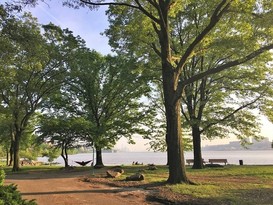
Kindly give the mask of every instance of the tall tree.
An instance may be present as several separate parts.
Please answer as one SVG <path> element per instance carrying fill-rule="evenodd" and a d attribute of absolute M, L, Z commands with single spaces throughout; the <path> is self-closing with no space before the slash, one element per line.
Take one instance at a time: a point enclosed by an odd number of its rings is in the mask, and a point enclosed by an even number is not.
<path fill-rule="evenodd" d="M 13 132 L 11 120 L 8 116 L 0 112 L 0 139 L 1 145 L 4 151 L 5 151 L 6 157 L 6 165 L 11 165 L 11 164 L 13 161 L 13 155 L 11 143 L 13 138 Z"/>
<path fill-rule="evenodd" d="M 83 118 L 64 115 L 62 116 L 55 116 L 45 115 L 41 117 L 39 128 L 38 130 L 39 136 L 39 141 L 50 144 L 52 145 L 51 149 L 60 149 L 61 153 L 60 154 L 64 161 L 65 167 L 69 167 L 68 158 L 68 151 L 79 146 L 79 141 L 84 141 L 89 132 L 89 128 L 90 126 L 88 122 Z"/>
<path fill-rule="evenodd" d="M 3 7 L 0 7 L 0 41 L 4 43 L 0 50 L 2 57 L 0 61 L 0 96 L 2 105 L 11 116 L 15 135 L 13 148 L 14 150 L 14 158 L 13 171 L 18 171 L 19 167 L 19 159 L 20 141 L 29 123 L 30 118 L 34 115 L 36 110 L 40 108 L 41 104 L 54 90 L 59 88 L 64 76 L 66 69 L 65 63 L 71 50 L 76 47 L 73 35 L 67 30 L 63 31 L 59 28 L 52 25 L 44 26 L 43 36 L 41 33 L 41 28 L 35 19 L 28 14 L 22 16 L 16 17 L 8 14 Z"/>
<path fill-rule="evenodd" d="M 199 169 L 203 167 L 203 163 L 201 151 L 201 136 L 208 139 L 223 138 L 234 136 L 241 140 L 242 145 L 246 144 L 250 136 L 256 139 L 261 139 L 259 126 L 260 126 L 258 116 L 254 114 L 254 110 L 258 108 L 263 99 L 268 93 L 268 85 L 270 82 L 266 76 L 270 74 L 270 70 L 265 68 L 262 60 L 259 67 L 256 63 L 252 62 L 255 69 L 249 69 L 250 65 L 247 69 L 243 68 L 236 68 L 236 70 L 240 70 L 240 73 L 234 72 L 235 69 L 223 72 L 222 75 L 215 74 L 197 81 L 186 86 L 184 94 L 182 98 L 183 103 L 182 110 L 183 115 L 191 129 L 192 133 L 194 152 L 194 163 L 193 168 Z M 187 79 L 194 69 L 190 68 L 185 69 L 183 78 Z M 204 58 L 202 61 L 193 63 L 191 66 L 196 66 L 200 63 L 203 70 L 204 68 Z"/>
<path fill-rule="evenodd" d="M 120 56 L 102 56 L 97 52 L 86 49 L 78 50 L 77 60 L 73 61 L 71 65 L 71 70 L 67 91 L 71 93 L 71 97 L 75 96 L 74 101 L 82 102 L 80 108 L 82 113 L 91 124 L 91 134 L 96 150 L 96 161 L 95 168 L 103 167 L 102 154 L 102 148 L 110 148 L 115 145 L 116 141 L 122 137 L 127 138 L 130 143 L 133 143 L 132 136 L 135 134 L 146 134 L 144 126 L 150 114 L 144 106 L 140 99 L 145 93 L 149 92 L 146 79 L 142 77 L 140 69 L 137 62 L 132 59 L 124 58 Z"/>
<path fill-rule="evenodd" d="M 113 46 L 119 51 L 131 51 L 136 55 L 142 51 L 147 52 L 149 47 L 153 49 L 160 59 L 161 63 L 165 106 L 167 115 L 167 138 L 168 154 L 171 160 L 169 168 L 169 175 L 168 182 L 173 183 L 188 182 L 184 167 L 183 145 L 181 140 L 180 115 L 179 117 L 180 110 L 181 96 L 184 90 L 187 85 L 208 75 L 214 74 L 244 63 L 254 58 L 262 53 L 272 49 L 272 39 L 270 27 L 267 23 L 262 24 L 261 19 L 267 19 L 271 15 L 272 3 L 269 1 L 263 1 L 258 4 L 254 1 L 244 4 L 240 1 L 225 0 L 221 1 L 189 1 L 185 2 L 173 1 L 146 1 L 146 3 L 138 1 L 131 1 L 129 7 L 115 7 L 111 6 L 109 11 L 110 21 L 110 27 L 107 33 Z M 247 44 L 242 44 L 238 50 L 235 40 L 231 45 L 226 47 L 226 52 L 230 54 L 229 58 L 219 64 L 212 65 L 209 70 L 195 70 L 194 74 L 186 80 L 180 79 L 183 72 L 191 62 L 192 57 L 199 55 L 217 48 L 217 44 L 225 43 L 220 39 L 215 38 L 211 39 L 211 36 L 216 36 L 220 32 L 225 32 L 230 37 L 234 35 L 243 38 L 252 38 L 254 47 Z M 251 31 L 255 30 L 260 35 L 251 35 Z M 149 18 L 146 18 L 140 15 L 137 10 Z M 115 2 L 114 5 L 121 5 L 122 3 Z M 142 24 L 135 24 L 141 20 Z M 149 51 L 146 56 L 151 56 Z M 193 18 L 198 19 L 193 22 Z M 137 49 L 134 45 L 138 45 Z M 268 39 L 265 41 L 261 39 Z"/>

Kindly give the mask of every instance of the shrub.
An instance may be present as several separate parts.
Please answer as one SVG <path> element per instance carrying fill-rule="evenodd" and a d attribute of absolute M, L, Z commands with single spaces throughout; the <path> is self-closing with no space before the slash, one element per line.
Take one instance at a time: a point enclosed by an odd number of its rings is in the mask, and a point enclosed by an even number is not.
<path fill-rule="evenodd" d="M 10 185 L 4 186 L 0 186 L 0 205 L 37 205 L 37 203 L 33 201 L 34 200 L 29 201 L 22 199 L 20 192 L 17 190 L 17 186 L 12 184 Z"/>
<path fill-rule="evenodd" d="M 3 186 L 4 181 L 5 177 L 5 173 L 4 170 L 0 170 L 0 186 Z"/>
<path fill-rule="evenodd" d="M 10 185 L 4 186 L 5 172 L 2 170 L 0 170 L 0 205 L 37 205 L 37 203 L 33 200 L 29 201 L 22 199 L 21 193 L 17 190 L 17 186 L 12 184 Z"/>

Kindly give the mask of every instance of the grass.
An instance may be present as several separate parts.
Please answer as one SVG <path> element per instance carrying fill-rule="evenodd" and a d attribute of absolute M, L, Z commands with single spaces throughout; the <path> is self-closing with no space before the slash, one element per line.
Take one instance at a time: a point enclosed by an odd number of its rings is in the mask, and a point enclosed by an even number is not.
<path fill-rule="evenodd" d="M 242 205 L 247 204 L 251 205 L 264 204 L 272 204 L 273 198 L 273 166 L 227 166 L 223 168 L 208 168 L 201 170 L 196 170 L 188 169 L 188 177 L 199 185 L 192 186 L 183 184 L 179 185 L 175 185 L 169 186 L 173 191 L 178 193 L 183 194 L 189 195 L 195 198 L 209 199 L 207 201 L 215 201 L 215 204 L 232 204 L 236 205 L 238 204 Z"/>
<path fill-rule="evenodd" d="M 189 179 L 195 183 L 195 185 L 182 184 L 170 185 L 163 185 L 162 189 L 170 190 L 177 195 L 176 200 L 182 200 L 178 203 L 193 204 L 209 204 L 252 205 L 273 204 L 273 166 L 226 166 L 222 168 L 207 168 L 200 170 L 194 170 L 187 166 L 187 174 Z M 147 170 L 145 166 L 137 165 L 139 166 L 121 166 L 126 171 L 120 178 L 114 179 L 108 179 L 115 181 L 122 181 L 127 177 L 139 171 L 145 175 L 145 184 L 150 184 L 167 181 L 168 175 L 168 166 L 157 166 L 158 170 Z M 47 172 L 60 170 L 60 166 L 26 166 L 21 169 L 20 173 L 43 171 Z M 91 177 L 98 177 L 105 176 L 105 171 L 110 168 L 108 167 L 98 170 L 94 170 L 94 175 Z M 91 167 L 77 167 L 75 171 L 87 170 Z M 7 173 L 11 172 L 11 168 L 4 168 Z M 198 203 L 194 203 L 187 201 L 189 200 L 198 201 Z M 183 201 L 185 198 L 187 202 Z"/>
<path fill-rule="evenodd" d="M 208 168 L 200 170 L 194 170 L 188 167 L 187 172 L 188 178 L 196 184 L 194 185 L 183 184 L 167 185 L 164 188 L 172 190 L 172 192 L 179 194 L 182 201 L 185 195 L 187 200 L 189 199 L 203 201 L 197 204 L 217 204 L 242 205 L 273 204 L 273 166 L 226 166 L 222 168 Z M 158 166 L 159 170 L 153 171 L 145 170 L 144 174 L 146 183 L 150 183 L 166 181 L 168 176 L 168 170 L 166 166 Z M 123 177 L 123 179 L 141 169 L 141 167 L 129 166 L 131 167 L 124 167 L 126 173 Z M 193 202 L 186 202 L 190 204 Z M 183 204 L 183 201 L 179 202 Z"/>

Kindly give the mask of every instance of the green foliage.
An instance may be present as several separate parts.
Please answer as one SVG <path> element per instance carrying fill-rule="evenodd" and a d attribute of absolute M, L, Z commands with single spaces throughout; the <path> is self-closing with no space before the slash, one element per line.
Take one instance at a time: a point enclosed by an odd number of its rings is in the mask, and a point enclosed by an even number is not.
<path fill-rule="evenodd" d="M 41 153 L 42 157 L 48 157 L 48 162 L 53 162 L 55 158 L 56 159 L 60 154 L 60 149 L 58 149 L 55 147 L 54 147 L 51 145 L 44 143 L 41 146 Z"/>
<path fill-rule="evenodd" d="M 90 135 L 97 148 L 111 148 L 119 138 L 126 137 L 129 142 L 133 142 L 131 137 L 135 134 L 146 135 L 146 130 L 144 129 L 146 121 L 150 116 L 150 110 L 141 102 L 140 98 L 146 94 L 151 89 L 147 86 L 148 80 L 143 77 L 141 71 L 141 65 L 135 59 L 119 56 L 102 56 L 97 52 L 86 49 L 78 50 L 77 54 L 71 65 L 71 70 L 69 82 L 66 92 L 69 92 L 72 101 L 80 102 L 78 113 L 82 113 L 85 118 L 90 124 Z"/>
<path fill-rule="evenodd" d="M 0 205 L 36 205 L 36 202 L 35 204 L 34 200 L 29 201 L 22 199 L 20 192 L 18 191 L 16 186 L 12 184 L 10 185 L 4 186 L 5 173 L 4 170 L 0 170 Z"/>
<path fill-rule="evenodd" d="M 1 169 L 0 172 L 0 186 L 3 186 L 5 177 L 5 171 Z"/>
<path fill-rule="evenodd" d="M 0 54 L 4 57 L 0 59 L 0 89 L 1 93 L 0 98 L 2 111 L 12 119 L 11 127 L 14 137 L 14 146 L 19 147 L 15 149 L 14 158 L 14 170 L 19 170 L 18 163 L 19 157 L 18 152 L 20 148 L 20 144 L 26 137 L 25 141 L 30 141 L 31 133 L 27 130 L 36 111 L 42 108 L 42 104 L 57 90 L 59 90 L 65 79 L 65 73 L 67 69 L 67 63 L 70 59 L 70 55 L 73 53 L 73 49 L 78 48 L 79 44 L 79 40 L 73 36 L 72 32 L 67 29 L 62 29 L 52 24 L 41 26 L 36 21 L 30 14 L 16 15 L 9 14 L 2 5 L 1 7 L 0 26 L 0 42 L 3 42 L 3 46 L 0 47 Z M 32 143 L 22 154 L 29 158 L 36 152 L 36 148 Z"/>
<path fill-rule="evenodd" d="M 20 192 L 18 191 L 16 186 L 14 185 L 8 185 L 6 186 L 0 186 L 0 204 L 3 205 L 37 205 L 37 203 L 33 200 L 30 201 L 22 199 Z"/>

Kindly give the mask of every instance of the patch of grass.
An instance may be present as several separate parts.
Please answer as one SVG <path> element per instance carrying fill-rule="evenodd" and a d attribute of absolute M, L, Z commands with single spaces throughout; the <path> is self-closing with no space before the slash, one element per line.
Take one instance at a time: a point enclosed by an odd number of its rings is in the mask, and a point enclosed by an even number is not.
<path fill-rule="evenodd" d="M 178 185 L 168 185 L 167 187 L 171 188 L 174 192 L 182 193 L 186 195 L 190 195 L 194 197 L 201 198 L 205 198 L 213 196 L 217 196 L 221 195 L 222 191 L 218 186 L 212 185 L 193 185 L 182 184 Z"/>
<path fill-rule="evenodd" d="M 165 188 L 170 189 L 175 193 L 185 196 L 192 198 L 192 199 L 205 200 L 206 204 L 218 204 L 241 205 L 272 204 L 273 198 L 273 166 L 227 166 L 220 168 L 207 168 L 200 170 L 195 170 L 188 167 L 187 170 L 187 174 L 190 180 L 197 184 L 195 185 L 182 184 L 170 185 L 166 185 Z M 123 177 L 125 177 L 135 173 L 140 170 L 144 170 L 145 179 L 146 183 L 152 183 L 166 181 L 168 177 L 168 166 L 157 166 L 158 169 L 153 171 L 145 170 L 145 166 L 141 167 L 129 166 L 124 166 L 125 173 Z M 184 201 L 176 202 L 177 203 L 184 203 Z M 183 199 L 184 197 L 177 197 Z M 114 180 L 120 180 L 119 178 Z"/>
<path fill-rule="evenodd" d="M 12 167 L 8 166 L 6 166 L 2 168 L 7 174 L 14 173 L 20 174 L 21 172 L 22 174 L 25 173 L 38 171 L 42 171 L 42 172 L 58 170 L 62 167 L 60 166 L 51 166 L 45 165 L 42 165 L 38 166 L 24 166 L 20 167 L 19 171 L 17 172 L 12 172 Z"/>
<path fill-rule="evenodd" d="M 199 184 L 197 185 L 188 185 L 184 184 L 174 185 L 170 185 L 171 190 L 177 193 L 184 195 L 190 195 L 195 198 L 205 198 L 218 203 L 221 202 L 220 204 L 247 204 L 251 205 L 262 204 L 272 204 L 273 199 L 273 195 L 268 193 L 273 193 L 273 183 L 272 179 L 273 175 L 273 166 L 227 166 L 222 168 L 208 168 L 200 170 L 188 170 L 188 177 L 193 181 Z"/>

